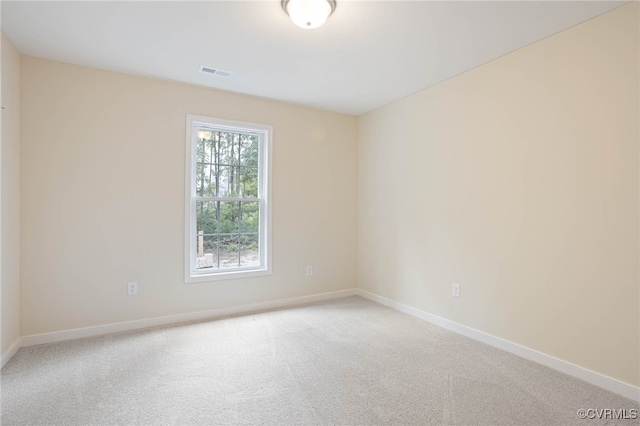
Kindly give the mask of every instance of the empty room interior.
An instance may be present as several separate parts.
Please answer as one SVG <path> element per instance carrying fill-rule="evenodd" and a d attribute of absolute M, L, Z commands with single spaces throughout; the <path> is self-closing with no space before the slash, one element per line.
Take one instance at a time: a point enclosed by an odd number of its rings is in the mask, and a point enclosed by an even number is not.
<path fill-rule="evenodd" d="M 638 424 L 640 420 L 640 12 L 638 1 L 421 1 L 269 0 L 176 2 L 1 1 L 1 333 L 0 420 L 3 425 L 445 424 L 494 425 Z"/>

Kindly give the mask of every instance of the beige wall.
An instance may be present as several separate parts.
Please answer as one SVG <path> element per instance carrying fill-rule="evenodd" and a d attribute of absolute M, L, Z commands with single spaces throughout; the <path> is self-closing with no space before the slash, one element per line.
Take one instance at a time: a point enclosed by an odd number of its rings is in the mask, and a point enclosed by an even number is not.
<path fill-rule="evenodd" d="M 638 75 L 638 3 L 633 3 L 360 117 L 358 154 L 359 284 L 360 288 L 528 347 L 637 386 L 640 382 L 638 148 L 639 134 Z M 461 284 L 461 299 L 451 297 L 451 284 Z"/>
<path fill-rule="evenodd" d="M 20 182 L 19 178 L 20 154 L 20 55 L 5 35 L 1 32 L 1 104 L 4 108 L 1 112 L 1 176 L 0 223 L 1 237 L 1 265 L 0 269 L 1 275 L 1 354 L 5 355 L 10 346 L 16 342 L 20 336 L 20 215 Z"/>
<path fill-rule="evenodd" d="M 22 335 L 26 335 L 240 305 L 354 288 L 356 284 L 356 118 L 229 93 L 22 56 L 22 126 Z M 183 271 L 185 116 L 189 114 L 268 124 L 274 127 L 273 154 L 273 276 L 185 285 Z M 128 281 L 138 281 L 138 296 L 127 296 L 126 287 Z M 305 265 L 313 265 L 314 276 L 305 277 Z"/>
<path fill-rule="evenodd" d="M 640 357 L 638 157 L 638 4 L 631 4 L 359 118 L 239 95 L 26 57 L 21 61 L 21 159 L 17 147 L 18 129 L 5 138 L 7 109 L 3 112 L 2 193 L 2 351 L 17 338 L 19 289 L 17 270 L 5 281 L 6 264 L 18 262 L 18 251 L 5 249 L 19 245 L 17 225 L 19 208 L 15 202 L 7 216 L 5 195 L 19 199 L 18 179 L 5 179 L 5 173 L 18 173 L 17 161 L 6 167 L 5 141 L 10 141 L 13 158 L 20 158 L 22 233 L 21 335 L 26 335 L 225 307 L 352 288 L 356 282 L 356 259 L 359 287 L 638 386 Z M 186 285 L 183 280 L 184 117 L 186 113 L 274 125 L 274 273 L 270 277 Z M 3 106 L 6 81 L 18 88 L 18 52 L 6 53 L 3 36 Z M 126 296 L 126 282 L 139 282 L 139 296 Z M 462 298 L 450 297 L 452 281 L 462 284 Z M 5 63 L 10 63 L 16 78 L 6 79 Z M 306 264 L 314 265 L 314 277 L 303 275 Z"/>

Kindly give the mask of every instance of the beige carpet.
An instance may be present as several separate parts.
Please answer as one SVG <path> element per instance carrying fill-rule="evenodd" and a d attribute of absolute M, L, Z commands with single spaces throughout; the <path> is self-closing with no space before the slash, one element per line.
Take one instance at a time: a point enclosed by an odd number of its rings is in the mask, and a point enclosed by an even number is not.
<path fill-rule="evenodd" d="M 638 420 L 580 420 L 576 414 L 579 409 L 639 409 L 638 404 L 589 384 L 358 297 L 347 298 L 282 310 L 185 325 L 22 348 L 4 368 L 1 377 L 1 418 L 3 426 L 35 424 L 66 425 L 224 425 L 247 424 L 286 425 L 328 424 L 351 425 L 385 424 L 550 425 L 638 424 Z"/>

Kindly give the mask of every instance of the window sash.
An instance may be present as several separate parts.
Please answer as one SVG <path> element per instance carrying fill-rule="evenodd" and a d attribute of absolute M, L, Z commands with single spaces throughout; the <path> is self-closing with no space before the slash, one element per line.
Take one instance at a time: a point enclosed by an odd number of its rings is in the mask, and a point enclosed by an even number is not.
<path fill-rule="evenodd" d="M 189 249 L 191 253 L 190 271 L 192 276 L 213 275 L 223 274 L 227 272 L 262 269 L 266 268 L 265 261 L 267 257 L 266 248 L 266 238 L 263 237 L 266 224 L 264 219 L 266 215 L 264 214 L 266 207 L 264 199 L 248 200 L 240 198 L 228 198 L 209 200 L 211 197 L 193 197 L 192 208 L 191 206 L 192 216 L 191 220 L 193 224 L 191 231 L 192 242 Z M 197 201 L 203 201 L 203 198 L 208 198 L 204 201 L 220 201 L 224 200 L 232 202 L 258 202 L 259 216 L 258 232 L 244 232 L 240 231 L 232 233 L 203 233 L 202 236 L 214 236 L 227 235 L 231 236 L 252 235 L 258 234 L 258 243 L 259 265 L 230 267 L 229 268 L 197 269 L 197 252 L 192 248 L 196 247 L 197 239 L 200 235 L 196 225 L 197 221 Z M 240 246 L 238 250 L 240 253 Z"/>

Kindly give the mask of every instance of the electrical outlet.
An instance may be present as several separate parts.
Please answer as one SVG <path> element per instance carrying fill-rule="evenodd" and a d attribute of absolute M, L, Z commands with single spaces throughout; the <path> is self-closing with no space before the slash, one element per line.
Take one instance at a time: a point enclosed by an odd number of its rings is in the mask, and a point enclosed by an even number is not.
<path fill-rule="evenodd" d="M 452 286 L 452 296 L 455 297 L 459 298 L 460 296 L 460 285 L 455 283 L 453 283 Z"/>
<path fill-rule="evenodd" d="M 312 266 L 307 266 L 306 269 L 306 274 L 307 276 L 311 276 L 313 275 L 313 271 Z"/>
<path fill-rule="evenodd" d="M 137 295 L 137 282 L 129 282 L 128 285 L 128 295 Z"/>

